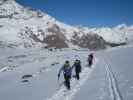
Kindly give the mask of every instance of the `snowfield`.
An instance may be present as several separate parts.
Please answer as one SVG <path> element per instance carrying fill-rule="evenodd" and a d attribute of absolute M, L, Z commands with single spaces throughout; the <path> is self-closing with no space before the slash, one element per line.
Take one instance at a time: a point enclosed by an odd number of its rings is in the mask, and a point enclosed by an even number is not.
<path fill-rule="evenodd" d="M 133 96 L 133 85 L 132 70 L 133 72 L 132 64 L 133 66 L 132 58 L 133 52 L 133 47 L 128 47 L 124 48 L 118 48 L 118 49 L 95 52 L 95 57 L 93 67 L 88 69 L 86 60 L 88 55 L 91 51 L 85 50 L 79 50 L 65 49 L 52 51 L 41 49 L 10 49 L 12 48 L 7 49 L 1 48 L 0 51 L 1 56 L 0 57 L 0 99 L 3 100 L 132 100 Z M 80 59 L 82 63 L 82 68 L 81 79 L 78 81 L 74 78 L 71 79 L 71 89 L 69 92 L 63 85 L 63 77 L 58 81 L 57 75 L 59 69 L 66 60 L 70 60 L 72 65 L 75 59 Z M 73 75 L 75 74 L 73 71 Z"/>

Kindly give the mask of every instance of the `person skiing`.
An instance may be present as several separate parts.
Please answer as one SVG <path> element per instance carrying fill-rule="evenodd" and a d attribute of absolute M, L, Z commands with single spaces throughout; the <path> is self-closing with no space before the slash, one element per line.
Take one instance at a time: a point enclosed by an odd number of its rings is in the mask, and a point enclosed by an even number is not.
<path fill-rule="evenodd" d="M 88 56 L 88 66 L 91 67 L 93 63 L 93 59 L 94 57 L 93 53 L 90 53 Z"/>
<path fill-rule="evenodd" d="M 58 75 L 58 80 L 62 71 L 63 71 L 65 82 L 64 83 L 68 90 L 72 89 L 71 88 L 70 86 L 70 82 L 72 71 L 72 67 L 70 65 L 69 61 L 66 61 L 64 65 L 60 68 Z"/>
<path fill-rule="evenodd" d="M 75 76 L 78 81 L 80 78 L 79 73 L 80 75 L 81 69 L 81 61 L 77 59 L 76 59 L 73 65 L 73 69 L 74 67 L 75 69 L 76 76 Z"/>

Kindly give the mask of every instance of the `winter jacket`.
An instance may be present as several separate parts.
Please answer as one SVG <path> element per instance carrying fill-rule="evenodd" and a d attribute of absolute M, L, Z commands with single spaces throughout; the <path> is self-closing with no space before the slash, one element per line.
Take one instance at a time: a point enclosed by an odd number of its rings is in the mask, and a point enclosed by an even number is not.
<path fill-rule="evenodd" d="M 80 61 L 75 61 L 74 65 L 72 66 L 75 67 L 75 72 L 79 73 L 80 71 L 81 73 L 81 65 Z"/>
<path fill-rule="evenodd" d="M 71 68 L 70 64 L 64 64 L 60 69 L 58 75 L 59 77 L 61 73 L 63 70 L 63 74 L 70 76 L 71 76 L 72 72 L 72 66 Z"/>

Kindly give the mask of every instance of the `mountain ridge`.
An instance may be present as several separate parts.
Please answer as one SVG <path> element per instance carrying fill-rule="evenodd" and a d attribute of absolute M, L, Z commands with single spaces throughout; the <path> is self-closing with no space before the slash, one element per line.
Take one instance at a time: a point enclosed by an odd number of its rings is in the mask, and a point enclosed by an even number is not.
<path fill-rule="evenodd" d="M 128 26 L 124 24 L 122 24 L 112 28 L 106 27 L 97 28 L 79 27 L 71 26 L 63 23 L 59 21 L 45 13 L 40 11 L 36 11 L 31 8 L 27 7 L 25 7 L 19 4 L 14 0 L 2 0 L 0 3 L 0 31 L 2 32 L 0 35 L 0 39 L 1 43 L 3 43 L 15 45 L 21 47 L 27 47 L 25 48 L 32 47 L 54 47 L 58 48 L 79 47 L 93 49 L 103 49 L 109 46 L 113 46 L 109 44 L 114 44 L 118 45 L 132 43 L 133 39 L 133 26 Z"/>

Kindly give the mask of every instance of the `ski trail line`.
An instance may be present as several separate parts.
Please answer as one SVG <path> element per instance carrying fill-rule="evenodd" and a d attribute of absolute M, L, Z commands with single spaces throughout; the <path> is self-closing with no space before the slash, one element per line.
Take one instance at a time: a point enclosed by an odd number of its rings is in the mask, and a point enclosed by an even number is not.
<path fill-rule="evenodd" d="M 2 72 L 8 69 L 10 67 L 4 67 L 0 69 L 0 72 Z"/>
<path fill-rule="evenodd" d="M 69 90 L 67 91 L 65 97 L 64 95 L 64 91 L 67 89 L 65 87 L 61 87 L 61 89 L 56 92 L 53 96 L 45 100 L 72 100 L 72 99 L 76 93 L 80 90 L 80 87 L 84 85 L 88 79 L 91 73 L 94 69 L 96 64 L 97 64 L 98 61 L 95 57 L 95 59 L 94 62 L 95 60 L 94 64 L 93 64 L 91 69 L 87 67 L 85 67 L 80 75 L 80 80 L 78 81 L 74 79 L 71 80 L 71 90 Z"/>
<path fill-rule="evenodd" d="M 106 71 L 108 80 L 109 80 L 109 85 L 110 95 L 112 99 L 113 100 L 123 100 L 123 99 L 119 90 L 118 84 L 115 76 L 111 68 L 111 67 L 110 63 L 106 60 L 106 61 L 105 63 L 105 59 L 103 59 L 105 66 Z M 106 62 L 107 62 L 107 63 L 106 64 Z"/>

